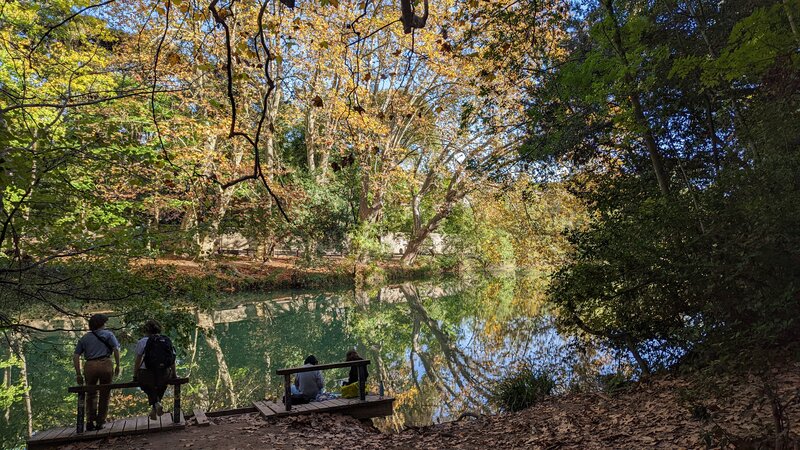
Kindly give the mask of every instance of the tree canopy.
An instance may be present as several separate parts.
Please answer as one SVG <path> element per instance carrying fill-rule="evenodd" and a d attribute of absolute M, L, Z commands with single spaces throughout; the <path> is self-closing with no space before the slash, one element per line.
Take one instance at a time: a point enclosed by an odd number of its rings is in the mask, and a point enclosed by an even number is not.
<path fill-rule="evenodd" d="M 290 248 L 308 262 L 335 251 L 358 263 L 388 257 L 387 237 L 402 236 L 401 261 L 409 266 L 442 243 L 451 261 L 539 270 L 549 277 L 546 286 L 562 327 L 631 353 L 645 372 L 701 353 L 764 343 L 781 345 L 798 337 L 798 140 L 798 54 L 798 0 L 644 2 L 636 0 L 602 0 L 598 2 L 445 0 L 436 2 L 327 0 L 302 2 L 154 0 L 114 2 L 20 0 L 3 4 L 0 14 L 0 275 L 3 328 L 17 326 L 12 312 L 22 300 L 64 309 L 64 301 L 96 299 L 91 282 L 115 272 L 107 299 L 131 296 L 131 262 L 147 257 L 216 258 L 226 239 L 240 238 L 259 259 L 270 259 L 278 248 Z"/>

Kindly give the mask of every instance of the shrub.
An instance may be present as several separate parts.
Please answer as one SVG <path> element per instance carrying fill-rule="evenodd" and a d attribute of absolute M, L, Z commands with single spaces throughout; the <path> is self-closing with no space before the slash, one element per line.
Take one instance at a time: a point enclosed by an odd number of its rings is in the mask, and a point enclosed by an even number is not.
<path fill-rule="evenodd" d="M 552 376 L 545 372 L 534 369 L 529 363 L 523 363 L 495 382 L 491 389 L 490 400 L 502 410 L 514 412 L 530 407 L 550 395 L 555 387 L 555 382 Z"/>
<path fill-rule="evenodd" d="M 621 373 L 616 372 L 603 375 L 599 375 L 597 378 L 598 383 L 605 394 L 615 395 L 625 391 L 631 384 L 629 377 Z"/>

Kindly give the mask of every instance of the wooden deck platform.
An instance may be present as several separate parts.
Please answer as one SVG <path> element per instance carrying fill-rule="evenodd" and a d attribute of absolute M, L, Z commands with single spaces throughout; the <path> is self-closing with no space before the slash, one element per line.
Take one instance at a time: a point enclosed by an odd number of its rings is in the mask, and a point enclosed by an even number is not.
<path fill-rule="evenodd" d="M 159 419 L 154 421 L 145 416 L 122 419 L 107 423 L 102 430 L 94 431 L 88 431 L 78 434 L 75 426 L 49 429 L 36 433 L 27 440 L 28 448 L 32 449 L 80 441 L 128 435 L 151 433 L 185 428 L 186 424 L 185 418 L 181 414 L 181 420 L 177 423 L 173 423 L 173 417 L 171 413 L 165 413 Z"/>
<path fill-rule="evenodd" d="M 257 401 L 253 403 L 254 408 L 241 408 L 236 410 L 212 412 L 194 411 L 195 417 L 199 426 L 209 425 L 209 418 L 259 411 L 264 418 L 279 418 L 296 415 L 303 415 L 317 413 L 334 413 L 348 415 L 358 419 L 365 419 L 392 415 L 394 398 L 374 395 L 367 395 L 365 400 L 355 399 L 336 399 L 292 406 L 292 411 L 286 411 L 284 404 L 268 401 Z M 88 431 L 78 434 L 75 426 L 49 429 L 37 433 L 28 439 L 28 448 L 33 449 L 89 440 L 182 429 L 186 428 L 186 421 L 182 414 L 179 423 L 174 423 L 172 413 L 165 413 L 159 420 L 153 421 L 144 416 L 122 419 L 107 423 L 103 429 L 98 431 Z"/>
<path fill-rule="evenodd" d="M 320 413 L 336 413 L 348 415 L 360 419 L 389 416 L 393 414 L 394 397 L 380 397 L 376 395 L 367 395 L 365 400 L 355 399 L 345 399 L 341 398 L 304 404 L 292 405 L 292 411 L 286 411 L 284 404 L 267 401 L 257 401 L 253 404 L 265 418 Z"/>

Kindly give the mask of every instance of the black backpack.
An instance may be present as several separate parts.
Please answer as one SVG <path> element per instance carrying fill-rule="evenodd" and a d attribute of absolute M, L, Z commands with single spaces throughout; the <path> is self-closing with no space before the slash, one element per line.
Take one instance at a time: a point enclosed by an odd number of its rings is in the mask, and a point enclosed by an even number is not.
<path fill-rule="evenodd" d="M 154 370 L 166 369 L 171 367 L 175 361 L 175 354 L 173 345 L 168 337 L 160 335 L 154 335 L 149 337 L 145 347 L 144 356 L 144 361 L 147 369 Z"/>

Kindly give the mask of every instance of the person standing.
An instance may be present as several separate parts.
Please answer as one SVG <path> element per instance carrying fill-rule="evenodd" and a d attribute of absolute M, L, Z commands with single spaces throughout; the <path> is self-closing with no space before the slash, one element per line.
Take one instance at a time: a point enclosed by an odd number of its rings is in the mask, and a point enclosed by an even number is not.
<path fill-rule="evenodd" d="M 138 381 L 142 390 L 147 394 L 151 410 L 149 417 L 153 420 L 164 413 L 161 402 L 167 387 L 168 380 L 176 376 L 175 355 L 175 350 L 169 338 L 160 334 L 162 329 L 159 323 L 154 320 L 148 320 L 143 327 L 145 336 L 138 341 L 135 350 L 136 357 L 134 365 L 134 381 Z"/>
<path fill-rule="evenodd" d="M 95 314 L 88 319 L 90 331 L 78 340 L 73 357 L 73 363 L 76 374 L 76 380 L 79 385 L 87 384 L 88 386 L 110 384 L 115 376 L 119 376 L 120 364 L 119 342 L 113 333 L 105 328 L 108 318 L 105 314 Z M 88 412 L 86 431 L 103 429 L 107 415 L 110 395 L 110 389 L 101 389 L 98 396 L 98 390 L 88 392 L 86 398 L 86 408 Z M 81 371 L 81 355 L 85 360 L 83 371 Z M 112 353 L 115 361 L 113 366 L 111 359 Z"/>

